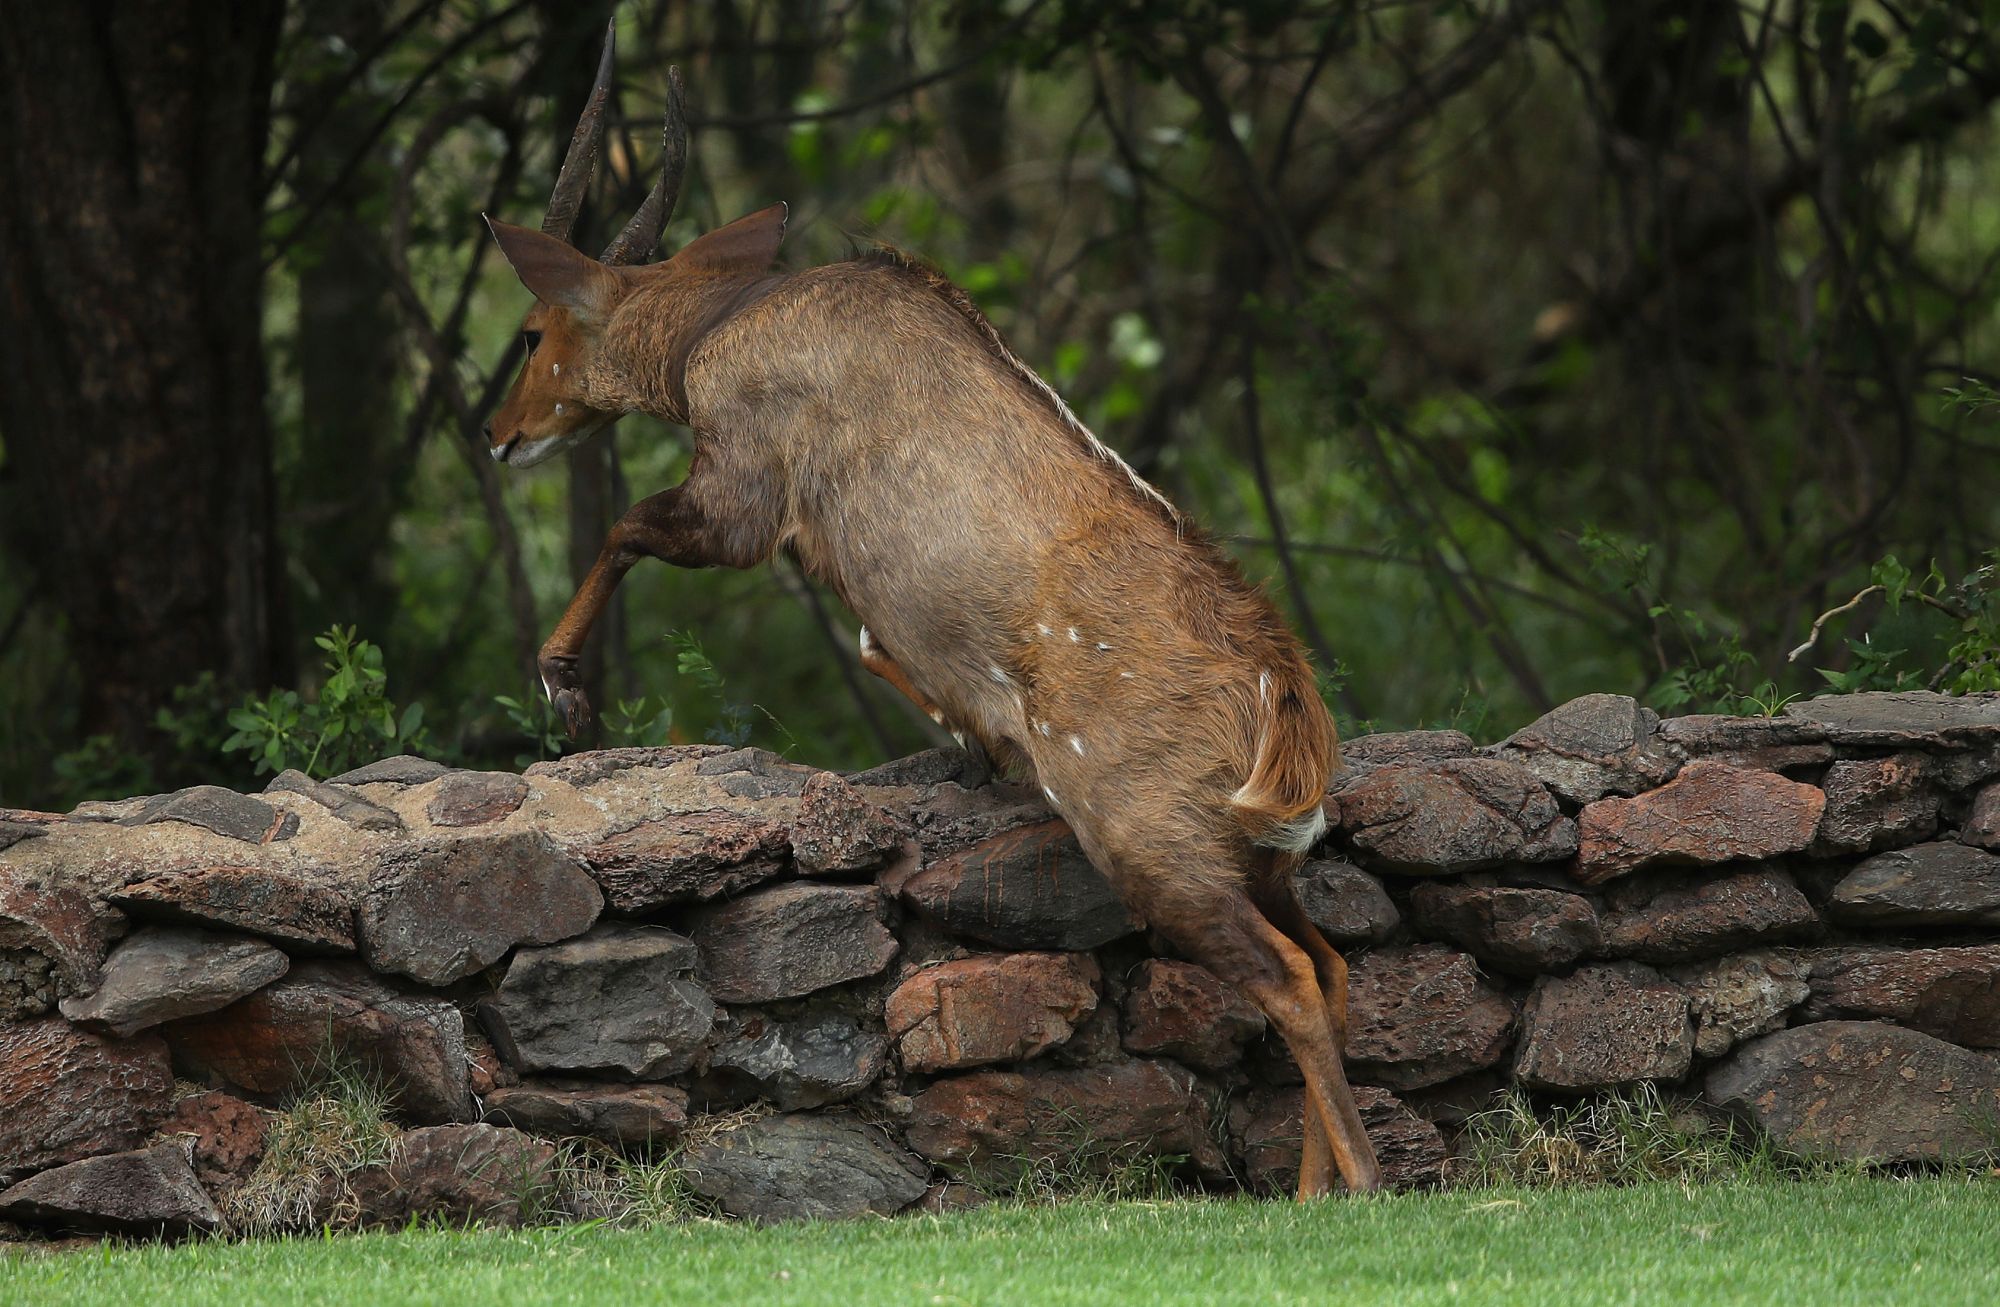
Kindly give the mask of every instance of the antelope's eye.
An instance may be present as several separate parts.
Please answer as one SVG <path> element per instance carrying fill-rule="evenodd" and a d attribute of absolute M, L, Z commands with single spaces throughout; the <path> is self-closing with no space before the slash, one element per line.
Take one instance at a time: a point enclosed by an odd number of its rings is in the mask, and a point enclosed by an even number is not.
<path fill-rule="evenodd" d="M 522 337 L 528 354 L 532 356 L 542 339 L 542 332 L 531 330 L 522 332 Z"/>

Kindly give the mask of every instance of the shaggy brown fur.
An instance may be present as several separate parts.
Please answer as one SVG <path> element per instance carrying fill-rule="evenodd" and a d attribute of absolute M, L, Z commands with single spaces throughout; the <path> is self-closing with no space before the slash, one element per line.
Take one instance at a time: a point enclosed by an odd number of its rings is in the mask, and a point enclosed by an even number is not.
<path fill-rule="evenodd" d="M 1299 645 L 1263 594 L 1214 546 L 1078 422 L 1052 390 L 1014 356 L 969 298 L 934 271 L 893 251 L 769 278 L 783 215 L 769 210 L 707 235 L 662 265 L 607 270 L 546 236 L 494 224 L 503 248 L 541 302 L 527 324 L 543 337 L 495 421 L 494 446 L 510 459 L 573 441 L 618 413 L 641 410 L 690 425 L 696 442 L 689 478 L 628 512 L 543 654 L 546 687 L 576 728 L 588 710 L 573 676 L 577 650 L 618 578 L 642 555 L 688 566 L 751 566 L 787 550 L 866 622 L 875 670 L 1036 782 L 1125 900 L 1174 946 L 1241 987 L 1267 1012 L 1305 1071 L 1311 1105 L 1301 1196 L 1329 1190 L 1335 1163 L 1350 1188 L 1374 1187 L 1378 1171 L 1339 1065 L 1346 970 L 1291 898 L 1291 870 L 1322 828 L 1321 802 L 1338 753 L 1333 728 Z"/>

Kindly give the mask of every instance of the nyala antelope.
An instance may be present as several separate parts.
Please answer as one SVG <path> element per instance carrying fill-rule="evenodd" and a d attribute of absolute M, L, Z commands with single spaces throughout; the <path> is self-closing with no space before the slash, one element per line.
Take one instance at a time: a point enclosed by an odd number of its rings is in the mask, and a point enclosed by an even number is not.
<path fill-rule="evenodd" d="M 1265 596 L 1159 493 L 1086 429 L 1051 388 L 1014 355 L 966 295 L 931 268 L 892 250 L 791 273 L 773 272 L 787 213 L 776 204 L 699 237 L 662 262 L 647 263 L 674 205 L 687 150 L 680 85 L 671 73 L 662 175 L 634 218 L 596 261 L 567 240 L 601 138 L 613 55 L 607 38 L 597 83 L 573 138 L 539 232 L 488 220 L 500 248 L 536 302 L 521 324 L 527 358 L 487 431 L 493 458 L 514 467 L 536 464 L 634 411 L 691 427 L 693 459 L 683 483 L 637 502 L 618 521 L 538 660 L 545 689 L 575 736 L 589 720 L 576 660 L 593 623 L 625 573 L 644 556 L 684 567 L 750 567 L 787 551 L 862 619 L 861 658 L 872 671 L 1040 789 L 1124 899 L 1165 941 L 1247 993 L 1284 1037 L 1308 1087 L 1299 1196 L 1379 1186 L 1379 1168 L 1342 1071 L 1347 968 L 1294 898 L 1291 875 L 1325 828 L 1322 800 L 1338 757 L 1336 734 L 1300 646 Z"/>

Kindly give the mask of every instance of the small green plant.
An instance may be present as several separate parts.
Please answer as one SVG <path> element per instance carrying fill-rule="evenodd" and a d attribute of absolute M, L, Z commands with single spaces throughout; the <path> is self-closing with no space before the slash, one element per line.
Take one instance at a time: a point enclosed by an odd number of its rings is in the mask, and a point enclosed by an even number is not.
<path fill-rule="evenodd" d="M 607 741 L 614 745 L 628 747 L 661 746 L 671 743 L 674 717 L 671 705 L 662 699 L 655 702 L 651 697 L 643 695 L 635 700 L 617 700 L 603 718 Z"/>
<path fill-rule="evenodd" d="M 546 697 L 533 695 L 526 701 L 504 695 L 495 697 L 494 701 L 505 713 L 516 732 L 530 743 L 530 750 L 515 756 L 516 769 L 524 769 L 535 762 L 560 757 L 567 745 L 565 726 L 560 716 Z"/>
<path fill-rule="evenodd" d="M 751 707 L 730 697 L 723 678 L 692 631 L 671 632 L 668 637 L 676 652 L 676 670 L 711 702 L 716 716 L 704 737 L 710 742 L 739 747 L 747 742 L 750 732 Z"/>
<path fill-rule="evenodd" d="M 280 690 L 263 699 L 250 698 L 226 716 L 234 732 L 223 742 L 222 751 L 248 753 L 258 774 L 294 768 L 320 778 L 387 754 L 423 748 L 422 705 L 411 703 L 399 713 L 387 694 L 380 648 L 357 637 L 353 627 L 334 626 L 314 641 L 327 656 L 324 662 L 327 678 L 311 701 L 293 690 Z"/>

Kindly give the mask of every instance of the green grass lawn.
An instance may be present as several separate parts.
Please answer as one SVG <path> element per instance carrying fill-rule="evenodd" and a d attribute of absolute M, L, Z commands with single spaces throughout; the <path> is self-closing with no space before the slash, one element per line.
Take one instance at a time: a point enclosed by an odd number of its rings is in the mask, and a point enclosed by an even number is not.
<path fill-rule="evenodd" d="M 1324 1202 L 1302 1209 L 1283 1202 L 1195 1201 L 994 1208 L 949 1217 L 769 1228 L 707 1222 L 639 1231 L 577 1226 L 518 1233 L 414 1231 L 394 1234 L 114 1248 L 0 1259 L 0 1303 L 62 1304 L 555 1303 L 825 1304 L 846 1307 L 874 1304 L 1337 1303 L 1779 1303 L 1800 1307 L 1847 1303 L 2000 1304 L 2000 1183 L 1957 1181 L 1848 1180 L 1555 1191 L 1479 1191 Z"/>

